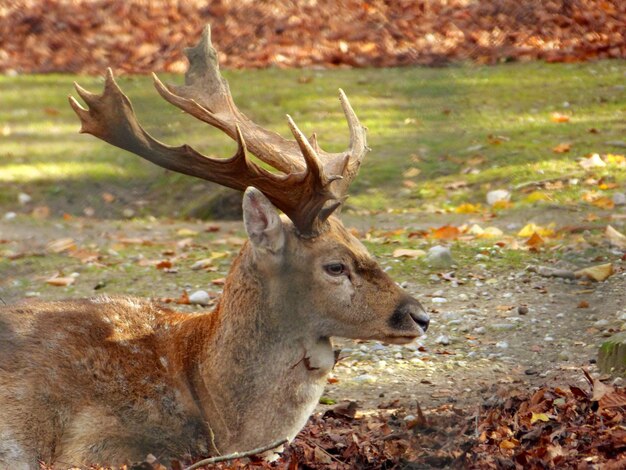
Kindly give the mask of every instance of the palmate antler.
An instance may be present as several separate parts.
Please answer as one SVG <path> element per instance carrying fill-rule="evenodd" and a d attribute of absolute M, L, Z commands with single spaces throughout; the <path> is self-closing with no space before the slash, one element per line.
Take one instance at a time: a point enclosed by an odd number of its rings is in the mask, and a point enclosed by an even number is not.
<path fill-rule="evenodd" d="M 131 103 L 115 82 L 112 71 L 108 69 L 103 95 L 95 95 L 75 84 L 77 92 L 90 108 L 85 110 L 73 97 L 69 96 L 70 104 L 81 120 L 81 132 L 91 134 L 111 144 L 134 153 L 164 168 L 215 182 L 239 190 L 252 185 L 262 192 L 291 219 L 302 236 L 314 236 L 331 213 L 341 205 L 367 151 L 365 128 L 360 123 L 342 90 L 339 91 L 339 98 L 350 129 L 350 145 L 348 150 L 338 153 L 329 153 L 320 149 L 314 135 L 308 140 L 288 115 L 288 123 L 296 141 L 291 141 L 254 123 L 239 110 L 233 101 L 227 81 L 220 74 L 216 51 L 212 46 L 209 26 L 207 26 L 198 45 L 184 51 L 190 63 L 183 86 L 166 86 L 153 74 L 156 89 L 164 99 L 200 120 L 220 129 L 238 143 L 237 153 L 229 159 L 214 159 L 203 155 L 187 145 L 176 147 L 167 146 L 150 136 L 137 121 Z M 246 157 L 246 149 L 262 161 L 282 173 L 271 173 Z"/>

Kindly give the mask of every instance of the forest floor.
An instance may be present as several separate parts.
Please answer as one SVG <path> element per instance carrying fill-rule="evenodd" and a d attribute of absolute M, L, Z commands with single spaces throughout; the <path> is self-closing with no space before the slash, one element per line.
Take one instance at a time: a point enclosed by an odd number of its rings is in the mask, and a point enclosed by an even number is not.
<path fill-rule="evenodd" d="M 544 453 L 531 457 L 563 469 L 575 460 L 571 442 L 557 436 L 541 447 L 511 424 L 553 435 L 562 423 L 556 410 L 577 400 L 589 401 L 575 416 L 596 416 L 585 370 L 604 385 L 621 387 L 621 380 L 598 373 L 595 362 L 599 345 L 611 334 L 626 329 L 626 245 L 620 234 L 626 233 L 626 169 L 624 61 L 604 61 L 587 64 L 519 64 L 490 67 L 317 71 L 288 70 L 240 71 L 227 74 L 236 99 L 254 119 L 286 135 L 280 116 L 289 110 L 307 131 L 318 129 L 322 145 L 334 150 L 344 146 L 344 125 L 332 90 L 350 83 L 352 103 L 368 128 L 373 152 L 368 155 L 342 217 L 397 282 L 423 303 L 433 319 L 427 336 L 405 347 L 337 340 L 342 352 L 318 412 L 332 415 L 313 417 L 293 455 L 322 467 L 354 468 L 356 457 L 365 468 L 381 468 L 404 459 L 417 468 L 439 468 L 455 463 L 471 445 L 476 467 L 506 468 L 502 460 L 530 463 L 529 444 Z M 109 294 L 127 294 L 175 302 L 200 289 L 208 292 L 214 304 L 229 266 L 245 238 L 241 223 L 190 219 L 193 205 L 216 187 L 170 174 L 86 136 L 77 136 L 77 121 L 64 101 L 74 76 L 0 77 L 3 102 L 0 112 L 0 297 L 5 304 L 32 298 L 51 299 Z M 183 116 L 168 110 L 149 93 L 145 76 L 121 79 L 146 127 L 167 140 L 190 142 L 212 155 L 231 155 L 234 146 Z M 596 439 L 582 455 L 597 455 L 588 465 L 619 459 L 610 453 L 624 448 L 626 439 L 605 450 Z M 600 281 L 544 276 L 546 267 L 573 271 L 591 268 Z M 612 429 L 619 440 L 624 426 L 615 415 L 599 417 L 596 433 Z M 424 255 L 435 245 L 449 248 L 453 260 L 438 266 Z M 338 405 L 355 401 L 356 416 L 331 417 Z M 513 403 L 521 415 L 498 425 L 492 410 L 507 414 Z M 409 437 L 389 427 L 389 417 L 415 430 Z M 506 197 L 493 205 L 486 201 L 492 191 L 506 191 Z M 92 91 L 102 86 L 96 78 L 79 78 Z M 581 424 L 567 435 L 597 435 Z M 547 409 L 528 411 L 530 401 Z M 322 446 L 319 428 L 329 440 Z M 176 305 L 189 312 L 197 306 Z M 608 426 L 616 419 L 621 431 Z"/>

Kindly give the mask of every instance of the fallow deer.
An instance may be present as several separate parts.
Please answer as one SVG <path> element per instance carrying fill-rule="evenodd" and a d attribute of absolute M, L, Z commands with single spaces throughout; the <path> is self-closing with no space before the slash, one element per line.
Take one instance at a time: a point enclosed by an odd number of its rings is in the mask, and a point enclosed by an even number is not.
<path fill-rule="evenodd" d="M 365 131 L 341 89 L 339 96 L 349 127 L 350 147 L 342 153 L 328 153 L 319 148 L 314 136 L 308 140 L 288 116 L 288 123 L 296 141 L 290 141 L 253 123 L 234 104 L 226 80 L 221 77 L 208 26 L 198 46 L 184 50 L 190 63 L 185 86 L 165 86 L 155 77 L 155 86 L 163 98 L 193 116 L 225 132 L 239 144 L 235 155 L 225 160 L 206 157 L 189 146 L 169 147 L 152 138 L 138 123 L 129 100 L 122 92 L 108 70 L 103 95 L 95 95 L 75 85 L 88 110 L 69 97 L 85 132 L 171 170 L 210 180 L 245 192 L 243 199 L 244 224 L 249 238 L 231 267 L 218 306 L 211 313 L 183 314 L 146 300 L 107 296 L 55 302 L 29 302 L 0 309 L 0 468 L 37 469 L 39 460 L 58 468 L 96 463 L 111 465 L 140 460 L 151 452 L 163 461 L 187 455 L 212 455 L 247 450 L 283 437 L 292 439 L 304 425 L 317 404 L 335 360 L 330 337 L 373 339 L 396 344 L 410 343 L 428 327 L 429 320 L 420 303 L 397 286 L 332 212 L 340 206 L 367 150 Z M 247 150 L 277 171 L 273 172 L 260 167 L 247 157 Z"/>

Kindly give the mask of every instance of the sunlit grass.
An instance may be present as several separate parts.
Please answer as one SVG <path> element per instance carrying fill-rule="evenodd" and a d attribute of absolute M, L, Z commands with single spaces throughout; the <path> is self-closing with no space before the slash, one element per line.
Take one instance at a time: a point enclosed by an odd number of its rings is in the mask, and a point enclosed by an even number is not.
<path fill-rule="evenodd" d="M 261 124 L 289 138 L 285 114 L 290 113 L 307 136 L 316 131 L 321 147 L 334 152 L 347 148 L 349 135 L 336 90 L 343 87 L 361 120 L 368 128 L 368 142 L 372 149 L 353 188 L 350 204 L 358 208 L 419 207 L 420 203 L 442 200 L 480 200 L 489 189 L 499 185 L 509 188 L 526 182 L 571 173 L 582 178 L 585 174 L 576 161 L 589 153 L 620 153 L 606 142 L 624 139 L 626 132 L 626 61 L 608 61 L 582 64 L 510 64 L 492 67 L 475 67 L 332 70 L 291 70 L 225 71 L 236 102 L 247 115 Z M 168 173 L 88 135 L 78 135 L 79 123 L 66 101 L 74 80 L 93 92 L 101 93 L 102 77 L 43 75 L 0 78 L 0 202 L 15 200 L 18 192 L 49 194 L 51 187 L 65 181 L 64 192 L 78 196 L 95 179 L 113 193 L 141 179 L 151 202 L 150 209 L 156 213 L 175 213 L 196 181 Z M 121 77 L 118 82 L 131 99 L 140 121 L 155 137 L 173 146 L 188 143 L 210 156 L 229 157 L 237 146 L 220 132 L 189 117 L 161 100 L 148 77 Z M 405 170 L 414 167 L 421 169 L 412 188 L 403 187 Z M 471 186 L 452 194 L 444 188 L 447 183 L 462 179 Z M 595 173 L 623 181 L 625 172 L 608 167 Z M 465 174 L 468 160 L 479 155 L 485 161 L 473 168 L 478 174 Z M 563 141 L 573 144 L 568 154 L 555 154 L 551 149 Z M 552 123 L 551 116 L 555 111 L 570 116 L 568 123 Z M 162 75 L 164 82 L 182 83 L 182 77 Z M 504 138 L 495 145 L 492 136 Z"/>

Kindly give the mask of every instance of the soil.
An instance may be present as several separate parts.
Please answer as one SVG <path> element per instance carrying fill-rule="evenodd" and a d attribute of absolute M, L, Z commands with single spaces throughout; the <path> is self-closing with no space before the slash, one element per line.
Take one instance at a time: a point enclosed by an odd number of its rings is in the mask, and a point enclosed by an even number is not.
<path fill-rule="evenodd" d="M 503 266 L 458 266 L 456 282 L 415 279 L 402 283 L 407 291 L 422 302 L 432 319 L 427 335 L 407 347 L 339 339 L 335 345 L 343 350 L 325 394 L 329 403 L 354 400 L 365 414 L 381 407 L 415 409 L 418 403 L 425 412 L 447 403 L 466 410 L 476 408 L 496 393 L 498 388 L 527 389 L 534 386 L 555 384 L 584 386 L 583 367 L 597 376 L 595 363 L 598 347 L 607 336 L 626 327 L 626 274 L 622 261 L 618 260 L 615 274 L 603 282 L 595 283 L 543 277 L 526 269 Z M 201 233 L 207 229 L 207 222 L 156 221 L 56 220 L 19 216 L 13 220 L 0 220 L 0 252 L 23 260 L 19 262 L 4 264 L 10 268 L 0 276 L 0 297 L 7 303 L 38 295 L 53 298 L 91 296 L 103 278 L 109 279 L 109 293 L 126 293 L 176 298 L 183 289 L 203 288 L 218 296 L 219 287 L 202 284 L 204 273 L 193 272 L 196 284 L 190 284 L 189 279 L 159 274 L 158 292 L 152 292 L 154 280 L 135 277 L 127 281 L 119 264 L 114 263 L 103 271 L 81 270 L 79 282 L 69 289 L 46 287 L 43 281 L 53 270 L 82 269 L 68 266 L 69 258 L 58 258 L 58 266 L 41 266 L 39 255 L 47 256 L 45 246 L 51 241 L 70 236 L 78 246 L 110 253 L 114 242 L 121 237 L 150 239 L 156 242 L 175 239 L 182 229 Z M 430 226 L 433 218 L 444 224 L 441 215 L 392 216 L 384 214 L 370 217 L 347 218 L 347 226 L 354 222 L 361 227 Z M 241 223 L 211 223 L 212 230 L 228 237 L 241 234 Z M 523 216 L 556 220 L 562 217 L 561 209 Z M 40 292 L 33 292 L 33 285 L 41 285 Z M 320 412 L 332 405 L 319 405 Z M 32 263 L 25 262 L 23 257 L 32 257 Z M 498 223 L 510 223 L 504 216 Z M 474 277 L 464 277 L 470 270 Z"/>

